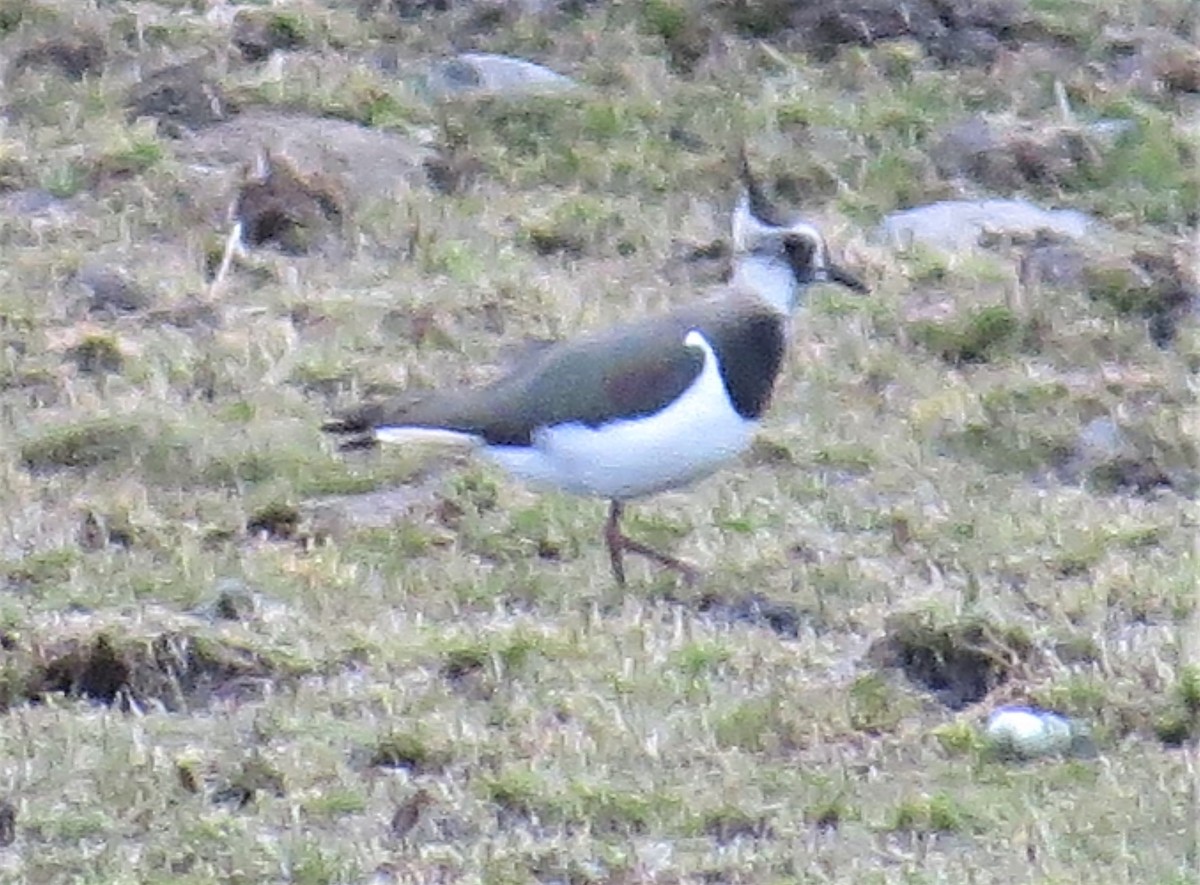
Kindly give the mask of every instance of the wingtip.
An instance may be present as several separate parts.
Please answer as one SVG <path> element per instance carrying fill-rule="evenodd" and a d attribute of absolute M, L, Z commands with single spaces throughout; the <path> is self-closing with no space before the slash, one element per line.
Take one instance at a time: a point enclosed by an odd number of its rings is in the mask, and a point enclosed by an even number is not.
<path fill-rule="evenodd" d="M 334 434 L 350 434 L 369 433 L 379 424 L 382 417 L 382 405 L 377 402 L 369 402 L 336 412 L 320 425 L 323 432 Z"/>
<path fill-rule="evenodd" d="M 370 425 L 357 415 L 352 413 L 331 418 L 323 422 L 320 428 L 322 432 L 340 437 L 336 449 L 341 452 L 357 451 L 376 448 L 379 444 Z"/>
<path fill-rule="evenodd" d="M 369 427 L 362 421 L 357 419 L 353 416 L 347 415 L 328 419 L 322 423 L 320 428 L 323 432 L 333 434 L 341 434 L 356 433 L 366 431 Z"/>
<path fill-rule="evenodd" d="M 380 444 L 378 439 L 371 433 L 361 433 L 341 441 L 337 447 L 339 452 L 348 452 L 368 450 L 378 448 Z"/>

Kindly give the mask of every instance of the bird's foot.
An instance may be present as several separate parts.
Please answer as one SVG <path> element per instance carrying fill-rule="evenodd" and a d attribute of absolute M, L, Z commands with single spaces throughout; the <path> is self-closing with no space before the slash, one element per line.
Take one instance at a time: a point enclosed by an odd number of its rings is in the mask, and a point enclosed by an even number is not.
<path fill-rule="evenodd" d="M 621 504 L 613 502 L 608 522 L 605 527 L 605 538 L 609 553 L 612 570 L 618 584 L 624 586 L 626 582 L 624 566 L 624 556 L 626 552 L 640 555 L 680 574 L 687 586 L 693 586 L 700 582 L 701 573 L 693 566 L 681 560 L 663 553 L 629 537 L 620 530 L 619 522 L 622 511 Z"/>
<path fill-rule="evenodd" d="M 701 574 L 697 568 L 679 559 L 656 550 L 623 534 L 619 534 L 616 539 L 609 539 L 610 559 L 613 566 L 613 571 L 618 583 L 624 586 L 625 580 L 623 561 L 623 554 L 627 552 L 637 554 L 653 561 L 662 566 L 678 573 L 686 585 L 695 586 L 700 582 Z"/>
<path fill-rule="evenodd" d="M 678 572 L 687 586 L 694 586 L 700 582 L 700 570 L 684 561 L 670 556 L 616 531 L 617 532 L 605 532 L 605 539 L 608 543 L 608 559 L 612 564 L 612 573 L 618 584 L 625 586 L 625 553 L 633 553 L 643 556 L 674 572 Z"/>

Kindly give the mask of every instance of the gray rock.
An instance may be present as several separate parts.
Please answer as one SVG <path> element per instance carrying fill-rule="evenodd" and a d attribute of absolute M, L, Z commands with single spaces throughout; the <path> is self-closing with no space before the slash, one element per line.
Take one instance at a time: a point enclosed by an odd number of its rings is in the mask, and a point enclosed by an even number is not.
<path fill-rule="evenodd" d="M 87 262 L 79 270 L 75 279 L 88 295 L 88 307 L 91 312 L 116 314 L 131 313 L 148 308 L 156 298 L 123 269 L 97 262 Z"/>
<path fill-rule="evenodd" d="M 279 599 L 264 593 L 239 578 L 225 577 L 216 580 L 212 588 L 211 596 L 193 609 L 192 614 L 212 622 L 267 622 L 289 617 L 290 611 L 287 605 Z"/>
<path fill-rule="evenodd" d="M 196 613 L 213 620 L 240 621 L 250 620 L 255 616 L 258 606 L 257 594 L 243 581 L 233 578 L 221 578 L 214 585 L 215 597 L 198 609 Z"/>
<path fill-rule="evenodd" d="M 1101 416 L 1090 421 L 1079 431 L 1076 448 L 1078 455 L 1090 463 L 1102 462 L 1126 453 L 1130 448 L 1126 435 L 1111 417 Z"/>
<path fill-rule="evenodd" d="M 988 190 L 1003 193 L 1019 189 L 1028 181 L 1018 162 L 1017 153 L 1010 144 L 1009 130 L 984 116 L 974 116 L 958 122 L 947 128 L 932 146 L 930 154 L 941 174 L 949 178 L 966 178 L 978 183 Z"/>
<path fill-rule="evenodd" d="M 1055 243 L 1036 243 L 1020 258 L 1019 275 L 1022 284 L 1026 286 L 1036 286 L 1043 285 L 1067 289 L 1072 288 L 1076 289 L 1083 288 L 1088 258 L 1083 250 L 1075 246 Z"/>
<path fill-rule="evenodd" d="M 71 81 L 79 82 L 86 76 L 100 76 L 108 56 L 106 47 L 100 34 L 88 31 L 79 32 L 47 36 L 35 42 L 17 54 L 8 68 L 7 76 L 11 78 L 29 69 L 56 69 Z"/>
<path fill-rule="evenodd" d="M 945 65 L 987 66 L 994 60 L 1002 47 L 1002 42 L 996 35 L 985 29 L 976 27 L 969 27 L 950 31 L 940 38 L 931 40 L 928 47 L 932 56 Z"/>
<path fill-rule="evenodd" d="M 237 12 L 233 19 L 230 37 L 231 44 L 238 49 L 243 59 L 249 62 L 265 61 L 275 50 L 294 50 L 304 45 L 305 39 L 291 23 L 289 18 L 270 10 L 241 9 Z"/>
<path fill-rule="evenodd" d="M 233 119 L 212 126 L 180 145 L 175 155 L 185 164 L 188 174 L 186 190 L 197 205 L 211 206 L 215 218 L 220 218 L 228 209 L 232 191 L 240 185 L 239 168 L 256 164 L 263 146 L 269 149 L 272 156 L 283 157 L 306 176 L 318 175 L 334 181 L 346 191 L 351 211 L 369 201 L 397 199 L 426 177 L 421 165 L 433 153 L 405 135 L 373 129 L 356 123 L 304 114 L 263 110 L 251 110 Z"/>
<path fill-rule="evenodd" d="M 514 96 L 561 93 L 578 89 L 579 85 L 576 81 L 538 64 L 513 57 L 487 53 L 465 53 L 435 64 L 426 77 L 426 87 L 435 98 L 443 98 L 477 94 L 496 94 Z"/>
<path fill-rule="evenodd" d="M 1087 124 L 1086 129 L 1092 136 L 1109 146 L 1116 143 L 1121 137 L 1136 130 L 1138 125 L 1134 120 L 1119 118 L 1104 118 Z"/>
<path fill-rule="evenodd" d="M 1050 234 L 1060 239 L 1077 240 L 1088 236 L 1097 226 L 1095 220 L 1086 214 L 1075 210 L 1044 209 L 1024 200 L 989 199 L 974 201 L 943 201 L 889 214 L 880 224 L 873 235 L 878 240 L 903 247 L 919 244 L 954 252 L 968 251 L 978 246 L 983 234 L 1033 238 L 1039 234 Z"/>
<path fill-rule="evenodd" d="M 1169 489 L 1189 497 L 1196 493 L 1198 478 L 1193 465 L 1195 457 L 1185 443 L 1155 434 L 1148 430 L 1146 422 L 1134 421 L 1123 427 L 1110 417 L 1102 415 L 1087 422 L 1077 433 L 1072 453 L 1059 468 L 1059 476 L 1063 481 L 1085 483 L 1094 491 L 1103 494 L 1124 493 L 1142 495 L 1152 494 L 1161 489 Z"/>
<path fill-rule="evenodd" d="M 1025 760 L 1053 755 L 1078 758 L 1094 758 L 1097 753 L 1089 728 L 1085 725 L 1054 712 L 1037 708 L 1018 706 L 1004 706 L 992 712 L 985 727 L 987 745 L 1001 759 Z"/>
<path fill-rule="evenodd" d="M 777 22 L 780 30 L 790 30 L 793 40 L 820 59 L 832 57 L 838 47 L 846 45 L 872 45 L 887 39 L 912 38 L 919 42 L 931 56 L 946 65 L 988 66 L 1004 46 L 1012 44 L 1014 34 L 1030 16 L 1025 3 L 1018 0 L 917 0 L 901 4 L 888 0 L 806 0 L 778 6 L 782 14 L 761 14 L 763 30 Z"/>
<path fill-rule="evenodd" d="M 968 158 L 999 148 L 1000 140 L 992 124 L 986 117 L 976 115 L 959 121 L 945 129 L 931 149 L 931 155 L 942 170 L 962 171 L 968 166 Z"/>
<path fill-rule="evenodd" d="M 1148 27 L 1127 31 L 1109 29 L 1104 36 L 1108 56 L 1114 59 L 1109 66 L 1109 80 L 1148 96 L 1161 96 L 1162 92 L 1191 93 L 1200 92 L 1200 50 L 1194 45 L 1194 41 L 1161 27 Z"/>
<path fill-rule="evenodd" d="M 68 215 L 68 201 L 60 198 L 43 189 L 32 188 L 12 191 L 0 197 L 0 213 L 11 216 L 25 216 L 44 219 L 51 219 Z"/>
<path fill-rule="evenodd" d="M 144 116 L 157 118 L 160 133 L 171 138 L 181 138 L 236 115 L 238 108 L 236 103 L 227 99 L 206 58 L 201 58 L 160 70 L 146 77 L 129 90 L 127 101 L 130 119 Z"/>
<path fill-rule="evenodd" d="M 1130 120 L 1108 119 L 1087 123 L 1034 124 L 1002 115 L 977 115 L 957 121 L 942 131 L 933 144 L 930 154 L 943 177 L 966 177 L 993 193 L 1002 194 L 1019 190 L 1029 184 L 1044 185 L 1070 181 L 1101 164 L 1105 153 L 1137 124 Z"/>

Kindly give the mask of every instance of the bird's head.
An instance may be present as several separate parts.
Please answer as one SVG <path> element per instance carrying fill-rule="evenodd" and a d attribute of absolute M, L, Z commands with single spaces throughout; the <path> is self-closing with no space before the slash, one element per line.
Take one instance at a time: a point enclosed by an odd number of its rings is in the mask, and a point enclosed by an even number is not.
<path fill-rule="evenodd" d="M 739 158 L 742 189 L 734 210 L 732 226 L 734 261 L 756 258 L 769 262 L 783 264 L 790 268 L 797 284 L 801 286 L 821 282 L 837 283 L 861 294 L 870 290 L 860 279 L 831 260 L 824 237 L 813 225 L 801 219 L 788 220 L 773 206 L 752 174 L 744 150 Z"/>

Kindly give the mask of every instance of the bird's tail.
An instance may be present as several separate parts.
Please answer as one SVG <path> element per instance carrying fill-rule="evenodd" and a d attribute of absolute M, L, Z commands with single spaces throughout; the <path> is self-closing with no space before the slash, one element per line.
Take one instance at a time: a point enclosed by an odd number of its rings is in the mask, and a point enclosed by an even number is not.
<path fill-rule="evenodd" d="M 342 451 L 360 450 L 377 447 L 379 441 L 376 437 L 374 430 L 379 415 L 375 414 L 380 410 L 375 404 L 357 407 L 335 416 L 324 422 L 321 427 L 322 431 L 341 437 L 337 447 Z"/>
<path fill-rule="evenodd" d="M 473 448 L 481 444 L 481 439 L 473 434 L 437 427 L 378 424 L 360 409 L 330 419 L 322 425 L 322 431 L 341 437 L 338 447 L 341 452 L 373 448 L 383 443 L 395 445 Z"/>

